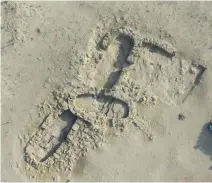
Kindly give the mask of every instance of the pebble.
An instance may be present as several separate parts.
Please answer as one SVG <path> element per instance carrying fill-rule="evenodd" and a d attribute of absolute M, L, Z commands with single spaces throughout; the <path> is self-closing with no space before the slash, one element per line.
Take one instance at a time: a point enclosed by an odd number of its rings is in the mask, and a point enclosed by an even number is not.
<path fill-rule="evenodd" d="M 129 64 L 133 64 L 134 63 L 133 56 L 131 55 L 127 57 L 127 63 Z"/>
<path fill-rule="evenodd" d="M 106 50 L 109 45 L 110 42 L 108 41 L 110 40 L 109 35 L 105 35 L 102 41 L 101 45 L 102 49 Z"/>
<path fill-rule="evenodd" d="M 178 116 L 179 121 L 180 120 L 184 120 L 185 118 L 185 117 L 181 112 Z"/>
<path fill-rule="evenodd" d="M 59 182 L 60 180 L 59 176 L 54 176 L 56 177 L 52 177 L 53 182 Z"/>
<path fill-rule="evenodd" d="M 212 132 L 212 124 L 211 122 L 208 126 L 208 130 Z"/>

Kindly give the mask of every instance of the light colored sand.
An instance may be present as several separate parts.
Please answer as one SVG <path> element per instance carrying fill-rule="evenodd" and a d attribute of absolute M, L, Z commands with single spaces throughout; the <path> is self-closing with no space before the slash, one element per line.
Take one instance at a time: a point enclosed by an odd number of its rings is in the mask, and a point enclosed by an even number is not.
<path fill-rule="evenodd" d="M 2 4 L 2 81 L 2 104 L 1 137 L 2 143 L 1 179 L 5 181 L 32 180 L 64 181 L 68 180 L 79 181 L 212 181 L 211 173 L 212 161 L 212 135 L 207 129 L 207 123 L 211 120 L 212 114 L 212 60 L 212 2 L 129 2 L 123 3 L 115 2 L 8 2 Z M 66 120 L 70 125 L 74 120 L 68 114 L 60 118 L 56 117 L 67 109 L 71 110 L 78 118 L 67 138 L 53 155 L 43 162 L 39 162 L 62 140 L 58 139 L 61 129 L 70 129 L 64 127 Z M 206 67 L 201 79 L 201 83 L 195 86 L 195 80 Z M 184 120 L 177 119 L 180 112 L 185 116 Z M 88 93 L 93 95 L 79 97 L 79 95 Z M 79 127 L 79 133 L 73 134 Z M 194 86 L 192 93 L 188 91 Z M 41 129 L 37 127 L 43 122 Z M 29 157 L 24 161 L 25 156 Z"/>

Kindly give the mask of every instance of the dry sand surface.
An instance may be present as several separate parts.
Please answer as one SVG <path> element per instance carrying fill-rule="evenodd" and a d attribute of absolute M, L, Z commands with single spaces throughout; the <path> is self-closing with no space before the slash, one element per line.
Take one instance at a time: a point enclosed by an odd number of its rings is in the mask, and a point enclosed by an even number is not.
<path fill-rule="evenodd" d="M 1 141 L 1 181 L 212 181 L 212 134 L 207 127 L 212 118 L 212 2 L 13 2 L 1 2 L 1 35 L 2 39 L 1 48 L 1 64 L 2 68 L 1 85 L 2 96 Z"/>

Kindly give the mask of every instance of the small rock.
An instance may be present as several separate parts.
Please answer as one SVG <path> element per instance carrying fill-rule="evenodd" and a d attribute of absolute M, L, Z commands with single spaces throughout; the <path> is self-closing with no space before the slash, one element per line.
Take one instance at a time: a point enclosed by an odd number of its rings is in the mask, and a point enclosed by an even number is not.
<path fill-rule="evenodd" d="M 209 123 L 208 128 L 208 130 L 212 132 L 212 123 Z"/>
<path fill-rule="evenodd" d="M 180 120 L 184 120 L 185 119 L 185 115 L 181 113 L 178 115 L 178 119 Z"/>
<path fill-rule="evenodd" d="M 37 32 L 38 33 L 42 32 L 41 31 L 38 27 Z"/>
<path fill-rule="evenodd" d="M 110 43 L 110 36 L 108 34 L 104 36 L 102 40 L 101 45 L 102 49 L 106 50 L 108 47 Z"/>
<path fill-rule="evenodd" d="M 127 57 L 127 63 L 129 64 L 133 64 L 134 63 L 133 56 L 131 55 Z"/>
<path fill-rule="evenodd" d="M 60 182 L 60 180 L 59 176 L 56 176 L 52 178 L 53 182 Z"/>

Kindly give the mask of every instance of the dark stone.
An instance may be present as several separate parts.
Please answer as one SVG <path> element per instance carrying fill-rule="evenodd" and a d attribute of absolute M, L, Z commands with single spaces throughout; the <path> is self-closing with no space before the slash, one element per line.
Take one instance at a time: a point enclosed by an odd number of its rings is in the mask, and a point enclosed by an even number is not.
<path fill-rule="evenodd" d="M 185 118 L 185 117 L 181 112 L 178 116 L 179 121 L 180 120 L 184 120 Z"/>

